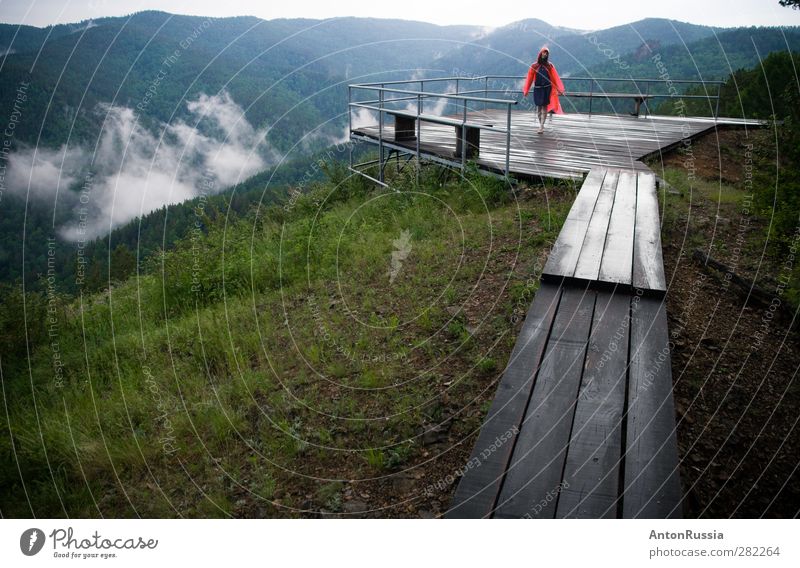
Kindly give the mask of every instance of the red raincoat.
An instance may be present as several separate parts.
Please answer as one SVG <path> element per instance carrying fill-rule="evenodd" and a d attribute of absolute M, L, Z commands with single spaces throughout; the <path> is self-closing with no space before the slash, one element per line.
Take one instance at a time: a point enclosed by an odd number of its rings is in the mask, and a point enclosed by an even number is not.
<path fill-rule="evenodd" d="M 560 114 L 564 114 L 559 101 L 558 93 L 565 91 L 564 86 L 553 64 L 548 62 L 546 65 L 548 66 L 550 80 L 552 85 L 550 99 L 547 108 L 547 112 L 554 112 Z M 530 66 L 523 90 L 523 95 L 527 96 L 531 87 L 535 81 L 537 71 L 540 65 L 538 62 L 542 52 L 547 48 L 542 48 L 536 61 Z"/>

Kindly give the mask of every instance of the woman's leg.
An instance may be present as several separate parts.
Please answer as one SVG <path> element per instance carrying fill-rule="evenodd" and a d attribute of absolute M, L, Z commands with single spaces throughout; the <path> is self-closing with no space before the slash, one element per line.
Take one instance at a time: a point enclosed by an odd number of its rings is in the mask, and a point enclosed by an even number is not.
<path fill-rule="evenodd" d="M 537 115 L 539 122 L 539 132 L 543 132 L 545 116 L 546 116 L 546 107 L 542 106 L 537 106 Z"/>

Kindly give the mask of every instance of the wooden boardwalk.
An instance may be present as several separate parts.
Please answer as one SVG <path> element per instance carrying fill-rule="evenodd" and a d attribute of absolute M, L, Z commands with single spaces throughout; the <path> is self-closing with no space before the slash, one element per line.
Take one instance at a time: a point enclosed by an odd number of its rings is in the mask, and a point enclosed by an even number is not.
<path fill-rule="evenodd" d="M 626 286 L 663 295 L 667 290 L 662 260 L 659 214 L 655 175 L 649 172 L 612 169 L 597 169 L 591 171 L 585 180 L 546 263 L 542 278 L 552 281 L 567 280 Z"/>
<path fill-rule="evenodd" d="M 600 168 L 589 172 L 549 258 L 541 285 L 532 304 L 447 516 L 453 518 L 669 518 L 682 516 L 667 319 L 663 295 L 665 288 L 660 248 L 658 208 L 653 173 Z"/>
<path fill-rule="evenodd" d="M 508 115 L 505 110 L 475 111 L 459 116 L 417 118 L 408 112 L 394 115 L 401 125 L 398 141 L 391 125 L 352 128 L 350 137 L 376 143 L 380 135 L 384 147 L 427 159 L 455 166 L 463 165 L 456 138 L 463 136 L 478 153 L 470 158 L 482 169 L 504 175 L 508 154 L 509 174 L 517 178 L 554 178 L 583 179 L 583 183 L 548 259 L 537 291 L 447 516 L 453 518 L 680 518 L 682 508 L 665 295 L 666 285 L 662 258 L 656 177 L 641 160 L 721 127 L 763 126 L 760 121 L 653 116 L 567 114 L 550 117 L 544 134 L 538 134 L 535 112 L 512 110 L 509 142 L 506 127 Z"/>
<path fill-rule="evenodd" d="M 520 178 L 558 178 L 579 179 L 595 167 L 623 168 L 638 171 L 649 171 L 640 159 L 721 126 L 760 126 L 762 122 L 721 118 L 717 119 L 656 116 L 636 117 L 627 115 L 579 114 L 552 115 L 543 134 L 537 134 L 538 123 L 534 111 L 514 110 L 512 114 L 510 169 L 513 176 Z M 453 125 L 432 123 L 423 120 L 420 125 L 420 153 L 428 158 L 461 161 L 456 154 L 456 135 Z M 503 173 L 505 165 L 506 133 L 491 129 L 481 129 L 479 154 L 474 160 L 479 167 L 499 173 Z M 489 124 L 502 131 L 506 124 L 506 110 L 491 110 L 473 111 L 466 116 L 469 122 Z M 383 137 L 388 146 L 415 152 L 416 142 L 412 140 L 394 142 L 394 126 L 385 123 L 383 130 Z M 375 143 L 378 137 L 378 125 L 353 127 L 350 137 Z M 451 119 L 460 120 L 462 116 L 450 116 Z"/>

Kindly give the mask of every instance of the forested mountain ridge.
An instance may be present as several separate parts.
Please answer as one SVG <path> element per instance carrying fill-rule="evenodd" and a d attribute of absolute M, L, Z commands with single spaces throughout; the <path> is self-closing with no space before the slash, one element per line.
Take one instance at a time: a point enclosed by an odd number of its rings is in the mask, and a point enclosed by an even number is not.
<path fill-rule="evenodd" d="M 782 51 L 800 51 L 800 28 L 776 28 L 752 27 L 724 30 L 685 46 L 681 44 L 663 45 L 657 49 L 645 48 L 638 53 L 624 54 L 620 61 L 605 61 L 591 69 L 590 75 L 596 77 L 619 77 L 621 73 L 620 62 L 624 65 L 624 76 L 651 78 L 657 78 L 664 72 L 662 67 L 654 64 L 654 57 L 663 63 L 670 77 L 677 79 L 702 80 L 723 80 L 736 70 L 752 68 L 771 53 Z"/>
<path fill-rule="evenodd" d="M 17 141 L 33 143 L 40 139 L 46 144 L 62 144 L 67 134 L 82 140 L 93 140 L 103 122 L 93 111 L 100 101 L 130 108 L 144 107 L 141 118 L 152 125 L 187 116 L 183 103 L 202 93 L 210 95 L 226 89 L 254 126 L 281 124 L 271 132 L 270 143 L 282 149 L 289 148 L 302 133 L 327 118 L 343 113 L 341 90 L 323 90 L 350 78 L 400 69 L 407 73 L 430 62 L 439 50 L 447 49 L 454 38 L 465 39 L 478 32 L 478 28 L 462 26 L 442 27 L 416 22 L 346 18 L 326 20 L 262 20 L 252 17 L 215 19 L 190 16 L 175 16 L 160 12 L 141 12 L 130 17 L 99 20 L 77 32 L 53 34 L 40 51 L 17 52 L 3 60 L 0 108 L 8 109 L 20 81 L 32 82 L 25 118 L 16 132 Z M 10 36 L 9 26 L 4 24 L 2 37 Z M 5 47 L 17 51 L 14 43 Z"/>
<path fill-rule="evenodd" d="M 540 20 L 522 20 L 496 30 L 485 36 L 437 59 L 437 63 L 440 67 L 459 69 L 480 74 L 486 73 L 523 75 L 543 44 L 547 44 L 557 61 L 561 75 L 577 74 L 606 61 L 610 55 L 624 55 L 638 50 L 643 44 L 660 45 L 687 44 L 711 36 L 720 29 L 658 18 L 648 18 L 635 22 L 606 29 L 584 32 L 553 27 Z"/>

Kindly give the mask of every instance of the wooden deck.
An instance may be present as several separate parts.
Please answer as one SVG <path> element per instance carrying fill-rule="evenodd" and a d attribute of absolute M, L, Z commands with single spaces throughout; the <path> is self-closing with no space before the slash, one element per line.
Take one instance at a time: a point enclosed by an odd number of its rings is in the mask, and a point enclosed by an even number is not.
<path fill-rule="evenodd" d="M 512 114 L 512 132 L 510 158 L 511 175 L 520 178 L 558 178 L 579 179 L 595 167 L 623 168 L 638 171 L 648 171 L 640 159 L 721 126 L 762 126 L 760 121 L 719 118 L 720 119 L 657 116 L 637 117 L 627 115 L 577 114 L 552 115 L 543 134 L 537 134 L 538 123 L 534 111 L 514 110 Z M 460 156 L 456 156 L 456 134 L 452 125 L 423 121 L 421 123 L 420 151 L 427 158 L 460 162 Z M 482 168 L 502 174 L 505 167 L 506 133 L 482 128 L 479 155 L 473 160 Z M 487 110 L 468 112 L 467 121 L 488 124 L 499 130 L 506 127 L 506 110 Z M 384 140 L 389 147 L 415 151 L 416 141 L 394 142 L 394 126 L 385 123 L 383 131 Z M 378 125 L 353 128 L 351 137 L 375 143 L 378 138 Z M 460 120 L 460 115 L 448 118 Z"/>
<path fill-rule="evenodd" d="M 681 497 L 666 309 L 663 295 L 643 294 L 643 290 L 663 292 L 664 282 L 660 248 L 658 208 L 653 175 L 629 170 L 597 169 L 590 171 L 569 214 L 545 269 L 550 271 L 535 296 L 447 516 L 453 518 L 672 518 L 681 516 Z"/>

